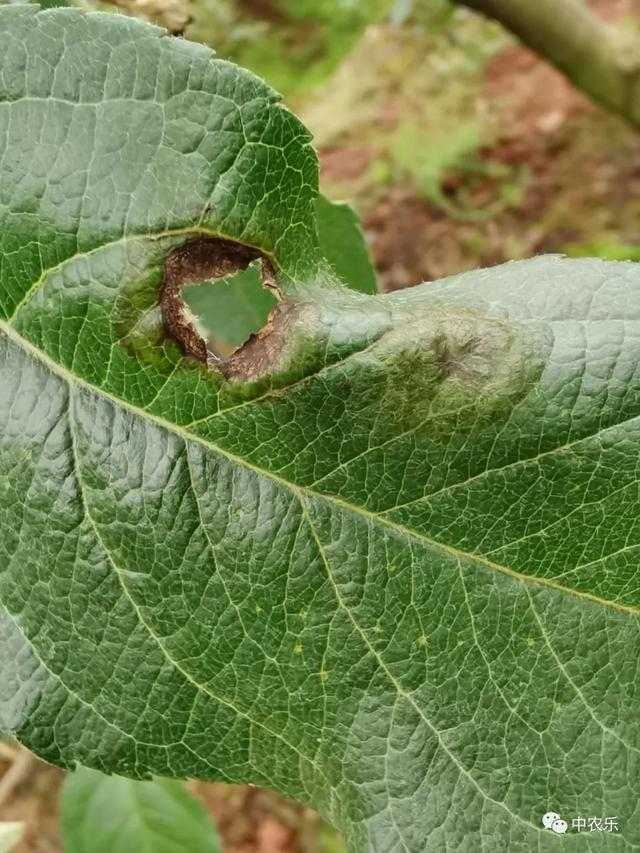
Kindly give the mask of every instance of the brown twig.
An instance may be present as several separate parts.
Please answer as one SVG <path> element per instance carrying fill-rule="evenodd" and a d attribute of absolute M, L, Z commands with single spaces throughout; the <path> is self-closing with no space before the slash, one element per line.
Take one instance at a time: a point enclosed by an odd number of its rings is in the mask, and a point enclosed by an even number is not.
<path fill-rule="evenodd" d="M 14 757 L 10 766 L 0 780 L 0 808 L 9 799 L 14 790 L 24 779 L 28 774 L 31 766 L 34 760 L 33 754 L 23 747 L 18 750 L 12 750 Z"/>
<path fill-rule="evenodd" d="M 460 5 L 465 5 L 501 23 L 527 45 L 565 74 L 575 85 L 606 108 L 619 114 L 635 127 L 640 127 L 640 44 L 635 36 L 606 23 L 597 16 L 583 0 L 454 0 Z"/>

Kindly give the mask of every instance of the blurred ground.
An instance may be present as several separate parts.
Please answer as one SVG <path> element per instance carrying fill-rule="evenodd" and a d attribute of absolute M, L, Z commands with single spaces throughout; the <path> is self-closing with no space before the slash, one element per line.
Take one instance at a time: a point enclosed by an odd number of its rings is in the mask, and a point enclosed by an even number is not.
<path fill-rule="evenodd" d="M 372 28 L 338 71 L 333 82 L 339 92 L 344 120 L 322 101 L 301 111 L 320 141 L 322 186 L 329 196 L 352 199 L 363 218 L 383 290 L 401 288 L 468 269 L 545 252 L 597 255 L 615 258 L 640 258 L 640 135 L 587 100 L 544 61 L 466 13 L 458 14 L 458 23 L 426 39 L 432 44 L 425 50 L 425 33 L 410 29 Z M 627 0 L 601 0 L 596 6 L 609 17 L 635 15 L 635 27 L 640 19 L 640 8 Z M 362 80 L 365 65 L 382 82 L 367 91 Z M 388 73 L 395 66 L 406 66 L 408 74 Z M 323 120 L 323 110 L 331 114 L 330 123 Z"/>
<path fill-rule="evenodd" d="M 321 822 L 314 811 L 287 800 L 272 792 L 255 787 L 189 782 L 191 791 L 204 802 L 213 818 L 223 841 L 224 853 L 343 853 L 344 847 L 335 832 Z M 62 853 L 63 849 L 58 824 L 58 796 L 65 776 L 64 772 L 33 758 L 19 783 L 13 788 L 10 796 L 0 806 L 0 821 L 23 821 L 26 827 L 23 839 L 14 849 L 14 853 Z M 11 766 L 5 755 L 0 752 L 0 782 Z"/>
<path fill-rule="evenodd" d="M 221 55 L 248 65 L 286 93 L 288 102 L 313 130 L 320 153 L 323 190 L 334 199 L 350 199 L 361 214 L 383 290 L 396 289 L 468 269 L 544 252 L 640 259 L 640 135 L 586 100 L 552 69 L 496 27 L 465 11 L 452 13 L 444 0 L 398 1 L 394 24 L 378 20 L 360 34 L 356 18 L 350 33 L 342 19 L 339 49 L 328 51 L 331 35 L 328 18 L 316 22 L 300 10 L 314 5 L 300 0 L 297 23 L 285 14 L 294 0 L 242 0 L 236 9 L 229 0 L 117 0 L 124 11 L 144 15 L 188 36 L 209 41 Z M 192 783 L 193 790 L 207 804 L 220 829 L 227 853 L 338 853 L 343 849 L 337 837 L 308 809 L 256 788 Z M 60 853 L 56 804 L 63 773 L 36 761 L 0 810 L 0 820 L 25 820 L 29 830 L 16 853 Z M 635 0 L 598 0 L 591 4 L 605 17 L 640 30 L 640 4 Z M 86 7 L 113 8 L 99 0 L 77 0 Z M 0 777 L 10 767 L 0 754 Z"/>

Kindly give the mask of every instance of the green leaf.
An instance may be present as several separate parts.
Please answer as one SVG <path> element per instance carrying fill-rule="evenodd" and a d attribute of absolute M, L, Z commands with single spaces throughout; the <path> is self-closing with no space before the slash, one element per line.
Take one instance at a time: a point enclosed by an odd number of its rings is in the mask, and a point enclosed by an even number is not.
<path fill-rule="evenodd" d="M 342 831 L 351 850 L 479 853 L 634 849 L 640 844 L 637 710 L 640 392 L 640 272 L 636 264 L 542 257 L 382 296 L 349 291 L 331 276 L 315 236 L 316 162 L 305 131 L 261 81 L 194 46 L 127 18 L 16 6 L 0 8 L 0 726 L 48 761 L 71 768 L 78 762 L 124 776 L 198 777 L 264 785 L 312 805 Z M 267 324 L 247 345 L 216 363 L 180 302 L 180 284 L 227 275 L 257 260 L 278 303 Z M 620 831 L 582 836 L 569 822 L 577 816 L 617 817 Z M 542 826 L 545 812 L 558 811 L 570 824 L 564 836 Z"/>
<path fill-rule="evenodd" d="M 181 782 L 165 779 L 135 781 L 118 776 L 110 776 L 85 768 L 79 768 L 67 777 L 63 786 L 61 804 L 61 819 L 65 853 L 186 853 L 219 853 L 220 847 L 218 836 L 203 805 L 189 793 Z"/>
<path fill-rule="evenodd" d="M 321 251 L 340 280 L 355 290 L 372 294 L 377 293 L 377 284 L 376 275 L 368 251 L 357 214 L 348 204 L 331 202 L 321 194 L 316 201 L 315 211 Z"/>

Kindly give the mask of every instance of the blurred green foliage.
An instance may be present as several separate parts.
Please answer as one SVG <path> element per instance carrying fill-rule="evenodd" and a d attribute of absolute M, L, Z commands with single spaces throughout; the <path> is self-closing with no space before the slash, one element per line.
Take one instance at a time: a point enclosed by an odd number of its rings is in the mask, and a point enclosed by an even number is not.
<path fill-rule="evenodd" d="M 402 171 L 410 176 L 427 199 L 438 206 L 444 203 L 441 187 L 443 177 L 448 171 L 459 168 L 464 168 L 466 162 L 477 153 L 482 141 L 481 127 L 478 121 L 473 120 L 456 124 L 455 128 L 444 126 L 427 138 L 420 127 L 412 122 L 404 123 L 398 127 L 393 137 L 391 151 L 394 161 Z"/>
<path fill-rule="evenodd" d="M 603 239 L 591 242 L 579 244 L 571 244 L 564 247 L 564 253 L 570 257 L 599 257 L 607 260 L 630 261 L 640 261 L 640 245 L 632 245 L 620 243 L 613 241 Z"/>
<path fill-rule="evenodd" d="M 311 92 L 321 86 L 355 45 L 368 25 L 386 23 L 423 26 L 429 30 L 438 29 L 447 23 L 456 8 L 449 0 L 71 0 L 72 4 L 87 9 L 111 10 L 146 18 L 192 40 L 209 44 L 221 58 L 231 60 L 252 70 L 285 95 Z M 63 3 L 67 0 L 43 0 L 51 4 Z"/>
<path fill-rule="evenodd" d="M 185 33 L 190 38 L 211 44 L 222 58 L 231 58 L 268 80 L 272 86 L 284 94 L 309 91 L 322 84 L 344 56 L 352 48 L 367 25 L 380 21 L 393 10 L 393 0 L 191 0 L 192 20 Z"/>

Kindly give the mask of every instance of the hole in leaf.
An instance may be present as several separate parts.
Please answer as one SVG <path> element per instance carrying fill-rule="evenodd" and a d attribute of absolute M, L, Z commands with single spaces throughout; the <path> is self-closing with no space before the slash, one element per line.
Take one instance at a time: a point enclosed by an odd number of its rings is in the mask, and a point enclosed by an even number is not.
<path fill-rule="evenodd" d="M 262 285 L 261 262 L 255 260 L 246 269 L 220 279 L 185 285 L 182 294 L 182 298 L 195 317 L 196 329 L 206 342 L 208 353 L 219 360 L 225 358 L 241 346 L 254 334 L 266 324 L 270 312 L 278 304 L 275 295 Z"/>
<path fill-rule="evenodd" d="M 269 262 L 257 249 L 218 238 L 200 238 L 171 251 L 165 262 L 165 273 L 160 292 L 160 305 L 165 329 L 178 343 L 186 354 L 206 363 L 214 361 L 222 362 L 260 332 L 265 333 L 271 310 L 277 305 L 275 275 Z"/>

